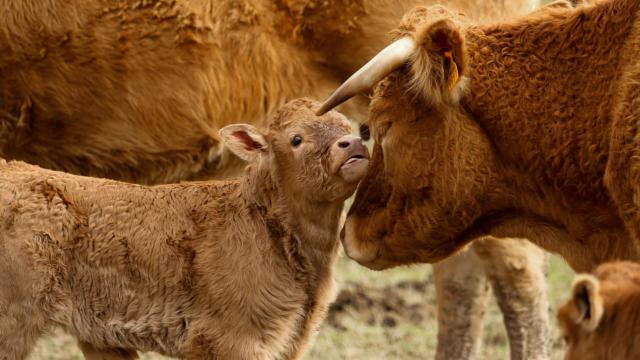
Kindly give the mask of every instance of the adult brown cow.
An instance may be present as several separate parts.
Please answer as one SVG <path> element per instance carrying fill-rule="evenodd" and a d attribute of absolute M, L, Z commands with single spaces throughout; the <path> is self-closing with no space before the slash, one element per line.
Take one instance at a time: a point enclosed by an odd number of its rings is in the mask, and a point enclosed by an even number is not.
<path fill-rule="evenodd" d="M 325 110 L 385 78 L 377 87 L 371 104 L 369 121 L 376 141 L 370 172 L 361 185 L 346 223 L 344 244 L 350 256 L 368 267 L 379 269 L 414 262 L 433 262 L 448 256 L 479 235 L 525 237 L 562 256 L 577 270 L 588 270 L 602 261 L 616 259 L 639 259 L 640 201 L 637 123 L 640 119 L 640 2 L 636 0 L 611 0 L 573 9 L 554 7 L 514 21 L 491 25 L 474 25 L 441 6 L 417 8 L 406 16 L 395 33 L 397 40 L 343 85 L 325 105 Z"/>

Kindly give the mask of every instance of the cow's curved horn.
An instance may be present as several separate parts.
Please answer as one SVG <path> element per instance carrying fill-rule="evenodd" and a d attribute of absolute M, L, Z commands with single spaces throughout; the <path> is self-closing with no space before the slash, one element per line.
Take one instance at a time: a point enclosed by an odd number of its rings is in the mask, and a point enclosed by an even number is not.
<path fill-rule="evenodd" d="M 387 46 L 342 84 L 322 105 L 316 114 L 319 116 L 339 105 L 343 102 L 360 93 L 368 90 L 390 73 L 397 69 L 409 58 L 415 47 L 415 41 L 409 37 L 404 37 Z"/>

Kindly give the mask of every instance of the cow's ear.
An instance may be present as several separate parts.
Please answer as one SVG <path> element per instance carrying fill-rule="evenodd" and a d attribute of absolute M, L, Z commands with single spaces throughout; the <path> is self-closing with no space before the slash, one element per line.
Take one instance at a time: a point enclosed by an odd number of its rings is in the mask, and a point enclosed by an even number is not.
<path fill-rule="evenodd" d="M 600 292 L 600 282 L 596 277 L 586 274 L 580 274 L 575 279 L 572 285 L 572 297 L 573 303 L 577 311 L 574 321 L 588 331 L 594 331 L 598 326 L 603 314 L 603 301 Z"/>
<path fill-rule="evenodd" d="M 253 126 L 246 124 L 233 124 L 225 127 L 220 130 L 219 133 L 225 144 L 234 154 L 246 161 L 254 161 L 267 152 L 268 146 L 264 136 Z"/>
<path fill-rule="evenodd" d="M 427 98 L 434 102 L 438 102 L 450 100 L 457 102 L 464 87 L 467 64 L 467 59 L 464 36 L 461 27 L 454 19 L 444 18 L 424 24 L 418 28 L 415 35 L 416 39 L 417 51 L 414 55 L 411 67 L 414 86 L 419 91 L 425 94 Z"/>

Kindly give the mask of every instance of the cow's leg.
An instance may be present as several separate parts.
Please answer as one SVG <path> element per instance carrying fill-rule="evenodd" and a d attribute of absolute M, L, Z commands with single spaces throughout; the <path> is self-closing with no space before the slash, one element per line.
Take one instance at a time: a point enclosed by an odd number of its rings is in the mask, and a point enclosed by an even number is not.
<path fill-rule="evenodd" d="M 484 264 L 485 271 L 502 312 L 509 339 L 511 359 L 550 359 L 549 325 L 545 275 L 547 257 L 545 252 L 528 241 L 521 239 L 503 239 L 488 237 L 474 241 L 472 246 L 475 252 Z"/>
<path fill-rule="evenodd" d="M 482 318 L 485 310 L 489 287 L 481 261 L 472 250 L 468 249 L 433 265 L 433 271 L 437 297 L 438 311 L 438 341 L 436 353 L 436 360 L 459 359 L 470 359 L 475 358 L 479 350 L 482 325 Z"/>
<path fill-rule="evenodd" d="M 84 342 L 79 342 L 79 346 L 84 355 L 86 360 L 120 360 L 139 359 L 136 350 L 116 349 L 98 349 L 92 345 L 88 343 Z"/>

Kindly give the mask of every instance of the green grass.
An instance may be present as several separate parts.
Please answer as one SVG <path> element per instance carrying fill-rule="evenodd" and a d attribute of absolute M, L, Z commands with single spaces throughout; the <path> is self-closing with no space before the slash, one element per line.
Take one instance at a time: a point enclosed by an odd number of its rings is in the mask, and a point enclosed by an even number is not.
<path fill-rule="evenodd" d="M 327 359 L 374 360 L 381 359 L 426 359 L 433 358 L 435 352 L 437 328 L 436 323 L 435 291 L 431 283 L 431 267 L 427 265 L 403 267 L 382 272 L 375 272 L 362 267 L 351 261 L 341 257 L 336 273 L 337 279 L 343 289 L 352 290 L 366 288 L 362 294 L 369 292 L 374 296 L 389 301 L 391 307 L 395 307 L 399 301 L 404 307 L 414 307 L 419 320 L 414 321 L 399 313 L 391 320 L 375 307 L 357 312 L 351 311 L 341 315 L 338 327 L 333 321 L 327 321 L 322 327 L 314 345 L 307 354 L 306 359 L 322 360 Z M 548 274 L 550 313 L 552 321 L 553 351 L 553 359 L 562 359 L 562 347 L 555 322 L 555 309 L 566 298 L 573 273 L 562 260 L 554 256 L 551 260 Z M 502 321 L 502 316 L 494 300 L 491 299 L 484 319 L 483 344 L 481 351 L 481 359 L 508 359 L 508 345 Z M 68 360 L 83 359 L 73 338 L 58 330 L 51 335 L 41 340 L 29 360 Z M 421 291 L 404 288 L 402 284 L 417 284 L 427 284 Z M 147 354 L 141 358 L 148 360 L 167 359 L 155 354 Z M 384 322 L 393 321 L 393 326 Z"/>

